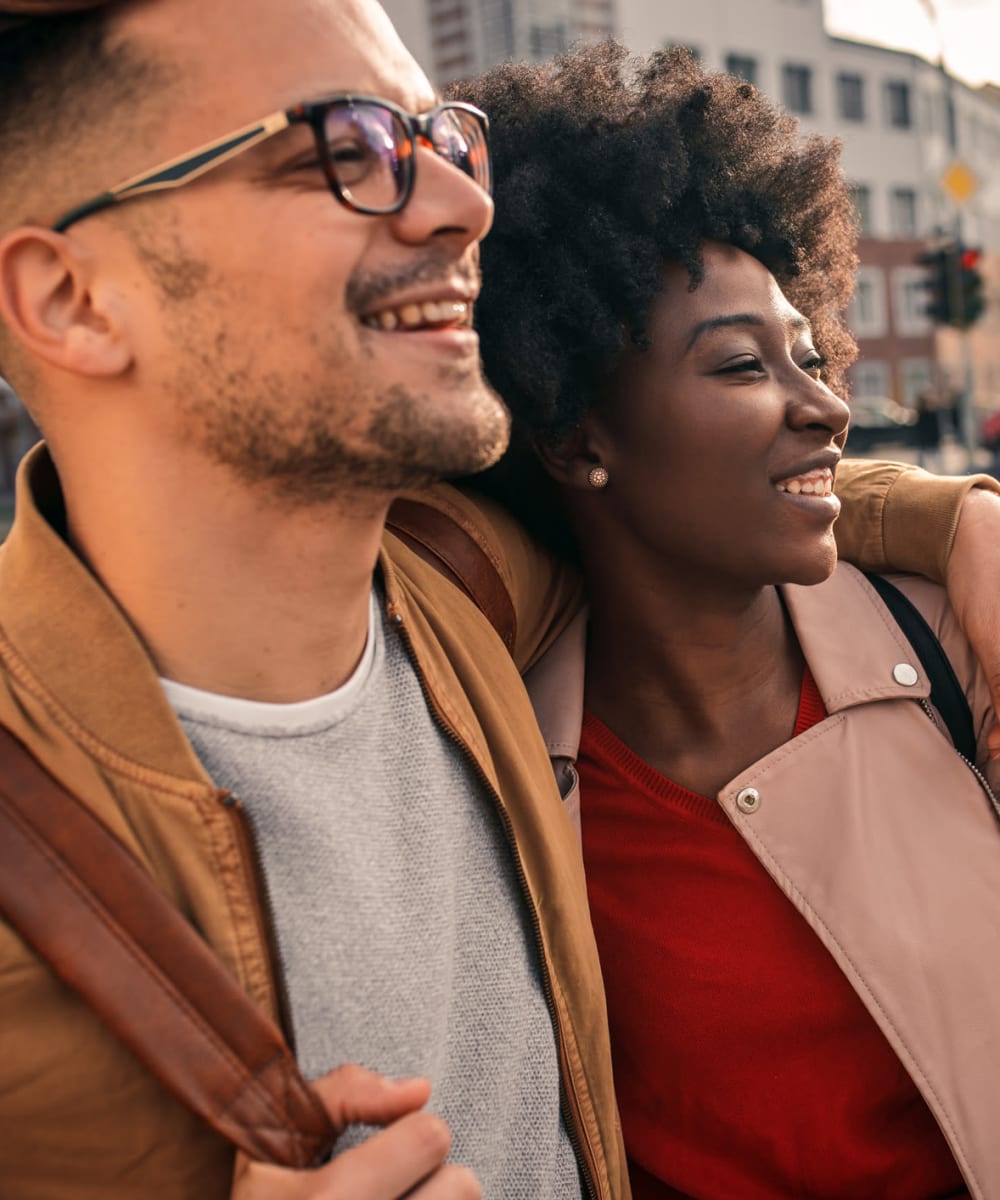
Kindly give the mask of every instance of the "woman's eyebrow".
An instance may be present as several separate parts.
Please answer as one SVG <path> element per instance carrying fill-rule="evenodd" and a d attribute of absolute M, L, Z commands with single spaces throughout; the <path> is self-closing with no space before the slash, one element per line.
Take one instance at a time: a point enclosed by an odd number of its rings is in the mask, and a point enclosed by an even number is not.
<path fill-rule="evenodd" d="M 698 323 L 692 331 L 685 349 L 685 354 L 692 348 L 700 336 L 707 332 L 719 328 L 742 325 L 762 326 L 766 323 L 760 315 L 749 313 L 737 313 L 739 314 L 724 315 L 708 318 Z"/>
<path fill-rule="evenodd" d="M 767 324 L 765 318 L 758 314 L 750 313 L 737 313 L 709 318 L 697 324 L 692 331 L 685 349 L 685 353 L 689 352 L 701 335 L 718 328 L 746 325 L 760 327 Z M 796 314 L 785 322 L 787 328 L 796 332 L 811 329 L 810 322 L 800 315 Z"/>

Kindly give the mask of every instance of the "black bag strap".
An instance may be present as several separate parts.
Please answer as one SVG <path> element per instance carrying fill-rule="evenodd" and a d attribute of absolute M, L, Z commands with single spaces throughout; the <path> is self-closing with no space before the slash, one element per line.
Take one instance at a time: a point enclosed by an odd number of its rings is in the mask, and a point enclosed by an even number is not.
<path fill-rule="evenodd" d="M 940 643 L 921 613 L 903 592 L 883 577 L 866 571 L 865 576 L 879 594 L 918 656 L 931 684 L 931 702 L 943 718 L 956 750 L 972 764 L 976 758 L 976 742 L 973 718 L 965 695 L 952 666 Z"/>

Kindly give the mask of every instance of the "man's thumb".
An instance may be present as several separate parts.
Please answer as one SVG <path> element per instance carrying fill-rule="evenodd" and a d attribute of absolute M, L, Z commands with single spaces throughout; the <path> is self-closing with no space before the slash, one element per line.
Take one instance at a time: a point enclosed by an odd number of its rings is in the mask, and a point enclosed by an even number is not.
<path fill-rule="evenodd" d="M 323 1103 L 338 1134 L 348 1125 L 358 1123 L 385 1125 L 411 1112 L 419 1109 L 427 1102 L 431 1090 L 429 1081 L 421 1078 L 391 1079 L 356 1065 L 342 1066 L 313 1081 L 311 1086 Z"/>

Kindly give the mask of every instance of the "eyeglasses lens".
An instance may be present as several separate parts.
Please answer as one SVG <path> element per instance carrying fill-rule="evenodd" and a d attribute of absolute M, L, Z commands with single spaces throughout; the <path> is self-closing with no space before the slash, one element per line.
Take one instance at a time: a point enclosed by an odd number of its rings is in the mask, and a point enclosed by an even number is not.
<path fill-rule="evenodd" d="M 473 179 L 487 192 L 491 191 L 491 167 L 489 151 L 482 125 L 475 115 L 459 108 L 443 108 L 433 118 L 431 133 L 434 148 L 437 153 Z"/>
<path fill-rule="evenodd" d="M 329 165 L 337 184 L 346 200 L 364 210 L 390 211 L 405 191 L 412 164 L 408 132 L 398 117 L 390 110 L 368 102 L 332 107 L 326 115 L 325 126 Z"/>
<path fill-rule="evenodd" d="M 414 167 L 410 133 L 400 116 L 390 109 L 373 102 L 358 101 L 334 106 L 327 111 L 325 121 L 329 168 L 344 199 L 364 212 L 391 212 L 408 190 Z M 489 150 L 481 122 L 475 115 L 460 108 L 443 107 L 431 117 L 429 133 L 434 152 L 468 175 L 487 191 L 491 190 L 491 170 Z"/>

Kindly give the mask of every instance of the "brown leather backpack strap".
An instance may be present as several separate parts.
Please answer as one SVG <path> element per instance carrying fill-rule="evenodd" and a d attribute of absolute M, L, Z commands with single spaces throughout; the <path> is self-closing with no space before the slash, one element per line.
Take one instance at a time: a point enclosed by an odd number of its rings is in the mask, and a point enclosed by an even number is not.
<path fill-rule="evenodd" d="M 445 513 L 430 505 L 409 499 L 399 499 L 391 506 L 386 524 L 388 531 L 396 535 L 412 550 L 463 590 L 488 619 L 509 651 L 513 651 L 516 632 L 516 613 L 509 593 L 496 567 L 484 550 L 469 533 Z"/>
<path fill-rule="evenodd" d="M 279 1029 L 260 1011 L 204 941 L 159 890 L 131 853 L 83 804 L 51 777 L 17 739 L 0 727 L 0 911 L 68 986 L 74 989 L 162 1084 L 230 1141 L 256 1159 L 296 1168 L 307 1167 L 327 1156 L 336 1136 L 323 1106 L 301 1076 Z"/>

